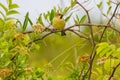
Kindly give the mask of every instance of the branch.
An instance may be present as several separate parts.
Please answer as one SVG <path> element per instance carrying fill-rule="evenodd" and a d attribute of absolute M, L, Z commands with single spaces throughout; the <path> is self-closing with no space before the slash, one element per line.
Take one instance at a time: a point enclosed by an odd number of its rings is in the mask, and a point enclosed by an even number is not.
<path fill-rule="evenodd" d="M 64 29 L 65 32 L 67 29 L 74 28 L 76 26 L 91 26 L 104 27 L 108 27 L 108 25 L 100 24 L 94 24 L 88 23 L 85 23 L 81 24 L 75 24 L 71 26 L 67 27 L 69 28 Z"/>
<path fill-rule="evenodd" d="M 85 67 L 84 65 L 80 73 L 79 74 L 79 78 L 81 78 L 83 73 L 85 69 Z"/>
<path fill-rule="evenodd" d="M 93 53 L 93 55 L 91 55 L 90 62 L 90 66 L 86 74 L 90 71 L 89 77 L 88 80 L 90 80 L 91 75 L 92 71 L 93 62 L 96 55 L 95 46 L 94 46 L 92 51 Z M 107 28 L 110 27 L 110 23 L 112 20 L 116 12 L 119 5 L 120 4 L 117 4 L 113 14 L 109 20 L 107 24 L 107 26 L 109 27 L 105 27 L 100 38 L 99 42 L 101 42 L 102 39 L 105 32 Z"/>
<path fill-rule="evenodd" d="M 110 0 L 111 3 L 116 4 L 118 3 L 116 2 L 112 2 L 114 1 Z"/>
<path fill-rule="evenodd" d="M 83 8 L 87 15 L 88 19 L 88 23 L 91 23 L 90 14 L 89 16 L 89 11 L 81 4 L 76 0 L 75 0 L 76 4 L 77 4 L 81 7 Z M 91 35 L 93 47 L 95 44 L 94 39 L 92 26 L 90 26 Z"/>
<path fill-rule="evenodd" d="M 101 24 L 93 24 L 87 23 L 85 24 L 75 24 L 71 26 L 70 26 L 67 28 L 63 30 L 57 30 L 51 29 L 47 27 L 43 32 L 47 30 L 48 30 L 52 31 L 50 32 L 49 33 L 44 35 L 43 37 L 33 40 L 28 43 L 28 45 L 33 43 L 34 42 L 41 40 L 53 33 L 64 31 L 70 31 L 77 35 L 81 38 L 82 38 L 86 39 L 90 41 L 90 38 L 83 36 L 82 36 L 70 28 L 73 28 L 77 26 L 92 26 L 103 27 L 107 27 L 107 25 Z M 23 34 L 27 34 L 35 32 L 33 31 L 26 31 L 28 32 L 23 32 Z"/>
<path fill-rule="evenodd" d="M 114 75 L 115 72 L 120 65 L 120 61 L 113 69 L 113 70 L 109 78 L 107 79 L 110 80 L 111 80 Z"/>
<path fill-rule="evenodd" d="M 72 32 L 81 38 L 83 38 L 90 41 L 90 38 L 83 36 L 82 36 L 73 30 L 71 29 L 69 29 L 67 30 Z"/>
<path fill-rule="evenodd" d="M 49 31 L 53 30 L 48 27 L 50 26 L 46 27 L 45 28 L 42 32 L 46 31 L 47 30 L 51 30 Z M 33 31 L 28 31 L 24 32 L 21 33 L 26 34 L 27 34 L 35 32 Z"/>
<path fill-rule="evenodd" d="M 28 43 L 27 46 L 33 43 L 34 42 L 41 40 L 50 35 L 57 32 L 61 32 L 61 30 L 54 30 L 56 31 L 50 30 L 52 31 L 48 33 L 43 36 L 43 37 L 36 39 L 33 40 Z M 81 38 L 83 38 L 87 40 L 91 40 L 89 38 L 79 35 L 78 33 L 71 29 L 67 29 L 67 30 L 72 32 L 79 36 Z M 63 30 L 62 29 L 62 31 L 63 31 Z"/>
<path fill-rule="evenodd" d="M 120 33 L 120 31 L 112 27 L 110 27 L 111 29 L 119 33 Z"/>
<path fill-rule="evenodd" d="M 35 39 L 33 40 L 28 43 L 28 45 L 32 44 L 32 43 L 43 39 L 53 33 L 54 32 L 50 32 L 46 34 L 42 37 L 37 39 Z"/>
<path fill-rule="evenodd" d="M 27 34 L 35 32 L 33 31 L 28 31 L 24 32 L 21 33 L 26 34 Z"/>
<path fill-rule="evenodd" d="M 90 26 L 103 27 L 108 27 L 108 25 L 102 24 L 92 24 L 88 23 L 85 23 L 81 24 L 75 24 L 71 26 L 69 26 L 69 27 L 64 29 L 64 31 L 69 30 L 67 29 L 73 28 L 77 26 Z M 27 34 L 35 32 L 33 31 L 28 31 L 24 32 L 21 33 L 26 34 Z M 46 27 L 44 31 L 43 32 L 47 30 L 53 31 L 51 30 L 53 29 L 51 29 L 47 27 Z M 116 31 L 115 28 L 114 30 Z M 117 30 L 117 32 L 118 32 L 118 31 Z"/>
<path fill-rule="evenodd" d="M 117 10 L 119 6 L 119 4 L 117 4 L 113 13 L 113 14 L 109 20 L 107 24 L 108 25 L 110 25 L 110 23 L 115 15 Z M 105 32 L 107 28 L 108 27 L 105 27 L 101 36 L 99 41 L 100 43 L 102 39 Z"/>

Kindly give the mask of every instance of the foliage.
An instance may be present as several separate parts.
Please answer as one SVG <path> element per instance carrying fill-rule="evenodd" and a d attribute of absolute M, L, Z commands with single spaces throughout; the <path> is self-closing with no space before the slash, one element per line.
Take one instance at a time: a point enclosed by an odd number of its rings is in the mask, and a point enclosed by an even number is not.
<path fill-rule="evenodd" d="M 90 11 L 93 9 L 88 10 L 83 4 L 84 4 L 90 1 L 89 0 L 82 3 L 76 0 L 71 0 L 69 5 L 64 8 L 59 7 L 61 6 L 55 7 L 51 10 L 45 13 L 40 13 L 36 21 L 36 23 L 33 23 L 31 19 L 29 17 L 29 12 L 26 13 L 23 24 L 19 19 L 14 18 L 14 15 L 20 15 L 16 8 L 19 8 L 18 4 L 12 2 L 14 1 L 10 0 L 7 0 L 7 6 L 5 6 L 1 1 L 0 6 L 0 10 L 1 8 L 0 15 L 0 80 L 87 80 L 85 79 L 92 80 L 112 80 L 110 79 L 116 80 L 120 79 L 119 75 L 120 75 L 119 71 L 120 61 L 120 54 L 119 56 L 120 50 L 119 44 L 120 42 L 120 34 L 119 28 L 115 27 L 117 26 L 113 24 L 114 22 L 114 18 L 112 17 L 116 17 L 116 13 L 120 3 L 119 1 L 117 2 L 110 1 L 106 2 L 107 6 L 107 10 L 105 13 L 101 12 L 102 16 L 106 18 L 106 20 L 107 24 L 96 24 L 92 23 L 90 15 Z M 52 27 L 53 19 L 57 13 L 59 13 L 63 14 L 63 17 L 66 23 L 72 22 L 71 21 L 72 18 L 74 24 L 66 27 L 62 30 L 57 30 Z M 82 8 L 85 13 L 82 16 L 78 15 L 81 13 L 74 13 L 77 9 L 78 8 Z M 100 11 L 103 4 L 102 0 L 96 5 Z M 33 30 L 34 31 L 29 31 L 27 30 L 29 23 Z M 62 37 L 59 33 L 64 31 L 67 35 Z M 114 10 L 112 5 L 116 6 Z M 73 12 L 71 11 L 74 10 Z"/>

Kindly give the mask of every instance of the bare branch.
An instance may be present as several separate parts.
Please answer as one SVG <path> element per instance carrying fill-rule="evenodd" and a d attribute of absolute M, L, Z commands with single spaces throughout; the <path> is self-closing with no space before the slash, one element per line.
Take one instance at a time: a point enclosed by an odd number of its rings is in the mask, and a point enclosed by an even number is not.
<path fill-rule="evenodd" d="M 70 31 L 74 33 L 80 37 L 88 40 L 91 42 L 90 38 L 82 36 L 74 30 L 70 29 L 75 27 L 78 26 L 90 26 L 103 27 L 109 27 L 107 25 L 101 24 L 94 24 L 86 23 L 84 24 L 75 24 L 71 26 L 70 26 L 67 28 L 63 30 L 57 30 L 51 29 L 47 27 L 43 32 L 46 32 L 44 31 L 49 30 L 51 32 L 47 34 L 46 33 L 43 37 L 30 41 L 28 44 L 28 45 L 33 43 L 34 42 L 41 40 L 53 33 L 64 31 Z M 26 31 L 28 32 L 23 32 L 23 34 L 27 34 L 35 32 L 33 31 Z"/>
<path fill-rule="evenodd" d="M 81 38 L 83 38 L 90 41 L 90 38 L 83 36 L 79 34 L 73 30 L 72 29 L 68 29 L 68 31 L 70 31 L 77 35 Z"/>
<path fill-rule="evenodd" d="M 90 80 L 91 75 L 92 71 L 93 62 L 96 55 L 95 46 L 94 46 L 92 51 L 93 53 L 93 55 L 91 55 L 90 62 L 90 66 L 87 72 L 91 71 L 90 72 L 88 80 Z M 101 42 L 102 39 L 105 32 L 107 28 L 110 27 L 110 23 L 112 20 L 116 12 L 119 5 L 120 4 L 117 4 L 113 13 L 113 14 L 109 20 L 107 24 L 109 26 L 107 27 L 105 27 L 100 38 L 99 42 Z"/>
<path fill-rule="evenodd" d="M 107 79 L 110 80 L 111 80 L 114 75 L 115 72 L 120 65 L 120 61 L 113 69 L 113 70 L 109 78 Z"/>
<path fill-rule="evenodd" d="M 71 26 L 67 27 L 69 28 L 63 29 L 66 30 L 72 28 L 74 28 L 76 26 L 90 26 L 103 27 L 108 27 L 108 25 L 100 24 L 94 24 L 88 23 L 84 23 L 82 24 L 75 24 Z"/>
<path fill-rule="evenodd" d="M 28 31 L 24 32 L 21 33 L 26 34 L 27 34 L 35 32 L 33 31 Z"/>
<path fill-rule="evenodd" d="M 120 31 L 112 27 L 110 27 L 111 29 L 119 33 L 120 33 Z"/>
<path fill-rule="evenodd" d="M 108 25 L 110 25 L 110 23 L 115 15 L 118 8 L 119 4 L 117 4 L 113 13 L 113 14 L 109 20 L 107 24 Z M 105 27 L 101 36 L 99 41 L 100 43 L 102 39 L 105 32 L 107 28 L 108 27 Z"/>
<path fill-rule="evenodd" d="M 90 15 L 89 14 L 89 10 L 88 10 L 81 4 L 76 0 L 76 4 L 77 4 L 81 7 L 83 8 L 87 15 L 88 19 L 88 23 L 91 23 Z M 95 44 L 93 36 L 93 30 L 91 25 L 90 28 L 90 29 L 92 41 L 93 47 Z"/>
<path fill-rule="evenodd" d="M 118 3 L 116 2 L 112 2 L 114 1 L 110 0 L 111 3 L 116 4 Z"/>
<path fill-rule="evenodd" d="M 29 42 L 28 45 L 32 44 L 34 42 L 41 40 L 45 38 L 54 32 L 50 32 L 46 34 L 42 37 L 41 38 L 35 39 Z"/>

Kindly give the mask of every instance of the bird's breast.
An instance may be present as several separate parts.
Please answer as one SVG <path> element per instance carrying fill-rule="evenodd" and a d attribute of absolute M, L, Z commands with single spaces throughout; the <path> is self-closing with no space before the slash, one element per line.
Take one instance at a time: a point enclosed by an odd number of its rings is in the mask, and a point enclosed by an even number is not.
<path fill-rule="evenodd" d="M 53 21 L 53 27 L 56 29 L 60 30 L 64 29 L 65 25 L 65 20 L 64 19 L 60 19 L 54 18 Z"/>

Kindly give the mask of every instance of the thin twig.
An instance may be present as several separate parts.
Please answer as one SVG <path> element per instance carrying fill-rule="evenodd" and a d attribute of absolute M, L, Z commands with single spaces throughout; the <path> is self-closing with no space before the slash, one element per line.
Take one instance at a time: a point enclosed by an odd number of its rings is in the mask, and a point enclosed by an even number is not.
<path fill-rule="evenodd" d="M 110 23 L 115 15 L 118 8 L 119 4 L 117 4 L 113 13 L 113 14 L 109 20 L 107 24 L 108 25 L 110 25 Z M 101 36 L 99 41 L 100 43 L 102 39 L 105 32 L 107 28 L 108 27 L 105 27 Z"/>
<path fill-rule="evenodd" d="M 120 33 L 120 31 L 112 27 L 110 27 L 111 29 L 119 33 Z"/>
<path fill-rule="evenodd" d="M 95 43 L 93 34 L 93 30 L 92 26 L 90 26 L 90 30 L 92 43 L 93 46 L 90 58 L 91 60 L 93 53 L 94 55 L 93 51 L 94 53 Z M 88 10 L 81 4 L 76 0 L 76 3 L 83 8 L 87 15 L 88 19 L 88 22 L 90 25 L 91 21 L 89 13 L 89 10 Z M 88 80 L 90 80 L 92 72 L 92 64 L 90 64 L 90 71 L 89 75 Z M 90 60 L 90 62 L 91 62 L 91 61 Z"/>
<path fill-rule="evenodd" d="M 65 30 L 76 27 L 77 26 L 91 26 L 95 27 L 93 26 L 100 27 L 108 27 L 108 25 L 100 24 L 95 24 L 87 23 L 84 23 L 80 24 L 75 24 L 71 26 L 67 27 L 69 28 L 63 29 Z"/>
<path fill-rule="evenodd" d="M 118 3 L 116 2 L 112 2 L 114 1 L 110 0 L 111 3 L 116 4 Z"/>
<path fill-rule="evenodd" d="M 88 10 L 81 4 L 76 0 L 76 4 L 77 4 L 81 7 L 82 7 L 85 12 L 86 12 L 88 19 L 88 23 L 91 23 L 91 19 L 89 14 L 89 10 Z M 90 26 L 90 30 L 92 41 L 93 47 L 95 44 L 93 36 L 93 31 L 92 26 Z"/>
<path fill-rule="evenodd" d="M 85 67 L 84 65 L 79 75 L 79 78 L 81 78 L 85 69 Z"/>
<path fill-rule="evenodd" d="M 34 30 L 32 31 L 21 32 L 24 34 L 27 34 L 35 32 Z M 45 28 L 41 33 L 47 30 L 51 30 L 49 31 L 53 30 L 48 27 L 50 26 L 46 27 Z"/>
<path fill-rule="evenodd" d="M 81 38 L 83 38 L 90 41 L 90 38 L 83 36 L 79 34 L 73 30 L 71 29 L 69 29 L 67 30 L 72 32 Z"/>
<path fill-rule="evenodd" d="M 70 26 L 62 31 L 69 31 L 70 31 L 74 33 L 80 37 L 85 39 L 90 40 L 89 38 L 79 35 L 78 33 L 73 30 L 70 29 L 73 28 L 77 26 L 92 26 L 103 27 L 107 27 L 107 25 L 101 24 L 92 24 L 86 23 L 84 24 L 77 24 Z M 44 38 L 53 33 L 60 32 L 61 32 L 61 30 L 55 30 L 48 28 L 47 27 L 44 31 L 48 30 L 52 31 L 49 33 L 44 35 L 43 37 L 33 40 L 28 43 L 28 45 L 34 43 L 32 42 L 36 42 L 36 41 L 44 39 Z M 23 32 L 23 34 L 26 34 L 34 32 L 35 31 L 26 31 L 28 32 Z"/>
<path fill-rule="evenodd" d="M 41 38 L 35 39 L 29 42 L 28 45 L 32 44 L 34 42 L 41 40 L 45 38 L 54 32 L 50 32 L 46 34 L 42 37 Z"/>
<path fill-rule="evenodd" d="M 95 45 L 93 49 L 92 52 L 93 50 L 93 55 L 91 57 L 90 62 L 90 66 L 87 72 L 87 74 L 90 70 L 89 79 L 87 80 L 91 80 L 90 79 L 92 71 L 93 62 L 96 55 L 95 47 Z M 105 27 L 99 41 L 100 43 L 102 39 L 105 32 L 107 28 L 110 27 L 110 23 L 112 20 L 116 12 L 119 5 L 120 4 L 117 4 L 113 14 L 107 24 L 109 26 L 107 27 Z"/>
<path fill-rule="evenodd" d="M 109 78 L 107 79 L 110 80 L 111 80 L 114 75 L 115 72 L 120 65 L 120 61 L 113 69 L 113 70 Z"/>
<path fill-rule="evenodd" d="M 102 24 L 96 24 L 92 23 L 94 24 L 86 23 L 82 23 L 80 24 L 75 24 L 64 29 L 64 31 L 69 30 L 67 29 L 73 28 L 77 26 L 92 26 L 95 27 L 93 26 L 100 27 L 108 27 L 108 25 Z M 35 32 L 33 31 L 28 31 L 24 32 L 21 33 L 26 34 L 27 34 Z M 53 29 L 51 29 L 47 27 L 46 27 L 44 31 L 43 32 L 47 30 L 53 31 L 51 30 Z"/>
<path fill-rule="evenodd" d="M 33 31 L 28 31 L 24 32 L 21 33 L 26 34 L 27 34 L 35 32 Z"/>

